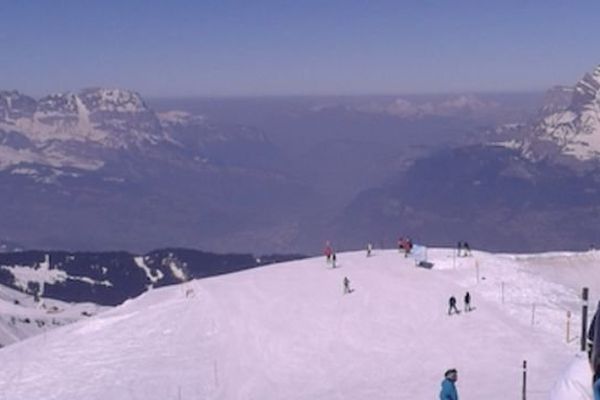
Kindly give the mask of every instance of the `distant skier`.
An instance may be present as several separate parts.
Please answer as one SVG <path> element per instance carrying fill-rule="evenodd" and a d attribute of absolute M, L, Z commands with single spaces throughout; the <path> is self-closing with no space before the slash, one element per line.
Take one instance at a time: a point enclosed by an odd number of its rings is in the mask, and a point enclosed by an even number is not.
<path fill-rule="evenodd" d="M 453 311 L 457 314 L 459 314 L 461 312 L 457 309 L 456 304 L 456 298 L 453 296 L 452 295 L 449 299 L 449 304 L 448 315 L 452 315 L 452 311 Z"/>
<path fill-rule="evenodd" d="M 404 251 L 404 256 L 407 257 L 411 251 L 413 246 L 412 241 L 411 239 L 407 237 L 408 238 L 400 238 L 399 245 L 399 251 Z"/>
<path fill-rule="evenodd" d="M 439 397 L 440 400 L 458 400 L 458 395 L 455 383 L 457 380 L 457 369 L 448 369 L 444 375 L 444 379 L 441 384 L 441 391 Z"/>
<path fill-rule="evenodd" d="M 328 264 L 331 260 L 332 254 L 333 254 L 333 250 L 328 240 L 326 243 L 326 246 L 324 250 L 324 254 L 326 257 L 326 261 Z"/>
<path fill-rule="evenodd" d="M 460 257 L 462 252 L 463 246 L 463 245 L 462 241 L 458 241 L 457 246 L 457 257 Z"/>
<path fill-rule="evenodd" d="M 468 242 L 465 241 L 463 244 L 464 250 L 464 256 L 470 256 L 471 254 L 471 250 L 469 245 Z"/>
<path fill-rule="evenodd" d="M 472 311 L 471 304 L 471 296 L 469 292 L 467 291 L 464 297 L 464 311 L 467 312 Z"/>
<path fill-rule="evenodd" d="M 331 257 L 332 261 L 332 268 L 336 268 L 336 259 L 337 261 L 336 253 L 333 253 Z"/>
<path fill-rule="evenodd" d="M 368 243 L 367 248 L 367 257 L 370 257 L 372 253 L 373 247 L 374 246 L 370 243 Z"/>
<path fill-rule="evenodd" d="M 404 238 L 402 237 L 401 236 L 398 240 L 398 251 L 401 252 L 403 251 L 404 245 Z"/>
<path fill-rule="evenodd" d="M 348 278 L 346 277 L 344 277 L 343 284 L 343 292 L 344 294 L 348 294 L 352 292 L 352 290 L 350 287 L 350 282 Z"/>

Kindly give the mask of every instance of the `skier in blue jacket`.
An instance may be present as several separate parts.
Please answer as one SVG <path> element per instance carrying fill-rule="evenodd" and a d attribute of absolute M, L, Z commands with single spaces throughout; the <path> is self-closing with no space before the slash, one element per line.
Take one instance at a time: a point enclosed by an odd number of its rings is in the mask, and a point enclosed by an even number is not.
<path fill-rule="evenodd" d="M 440 400 L 458 400 L 458 394 L 455 385 L 456 380 L 457 381 L 457 369 L 450 369 L 445 372 L 444 377 L 445 377 L 441 384 Z"/>

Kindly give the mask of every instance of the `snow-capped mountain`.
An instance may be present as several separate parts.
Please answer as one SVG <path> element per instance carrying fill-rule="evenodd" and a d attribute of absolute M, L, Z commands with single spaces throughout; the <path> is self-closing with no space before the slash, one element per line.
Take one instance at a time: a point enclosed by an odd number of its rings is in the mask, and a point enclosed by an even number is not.
<path fill-rule="evenodd" d="M 500 255 L 474 251 L 472 257 L 457 257 L 453 249 L 429 249 L 428 257 L 434 268 L 425 270 L 394 250 L 376 250 L 370 258 L 364 252 L 338 253 L 338 268 L 333 269 L 321 257 L 276 265 L 154 290 L 109 311 L 0 349 L 0 392 L 5 400 L 136 399 L 276 400 L 333 399 L 432 399 L 438 396 L 444 371 L 452 367 L 459 370 L 458 390 L 461 398 L 499 400 L 521 397 L 522 361 L 528 360 L 527 399 L 535 400 L 548 399 L 560 374 L 578 352 L 577 329 L 580 323 L 580 286 L 589 286 L 593 305 L 600 295 L 598 252 L 527 255 Z M 448 298 L 454 294 L 462 311 L 462 298 L 469 290 L 474 311 L 448 316 Z M 570 338 L 565 336 L 566 311 L 572 312 Z M 352 293 L 343 294 L 343 277 L 349 277 Z"/>
<path fill-rule="evenodd" d="M 37 101 L 32 98 L 15 91 L 0 91 L 0 169 L 24 163 L 40 164 L 51 167 L 70 167 L 86 170 L 97 170 L 106 163 L 101 154 L 94 153 L 93 149 L 121 149 L 138 148 L 167 140 L 155 113 L 147 107 L 139 94 L 125 90 L 113 89 L 84 89 L 77 93 L 60 93 L 47 96 Z"/>
<path fill-rule="evenodd" d="M 142 252 L 167 245 L 210 248 L 219 251 L 282 251 L 275 248 L 257 247 L 245 238 L 247 229 L 253 229 L 269 218 L 277 219 L 272 212 L 277 209 L 280 215 L 299 202 L 302 183 L 287 176 L 281 151 L 259 130 L 249 126 L 212 120 L 196 113 L 173 110 L 159 113 L 150 108 L 138 94 L 127 90 L 98 88 L 51 95 L 38 100 L 14 91 L 0 92 L 0 198 L 1 237 L 9 241 L 22 243 L 30 248 L 58 248 L 95 250 L 120 249 Z M 233 226 L 245 248 L 220 247 L 224 237 L 231 238 Z M 283 199 L 266 211 L 264 200 L 267 192 Z M 216 228 L 223 236 L 215 235 L 215 224 L 205 221 L 218 221 Z M 169 232 L 169 242 L 165 244 L 165 232 Z M 264 232 L 270 237 L 280 233 Z"/>
<path fill-rule="evenodd" d="M 593 72 L 587 74 L 572 88 L 561 88 L 552 90 L 547 96 L 548 100 L 542 109 L 541 118 L 535 125 L 531 127 L 524 144 L 524 152 L 534 157 L 538 158 L 557 153 L 564 156 L 570 156 L 582 161 L 597 160 L 600 156 L 600 65 Z"/>

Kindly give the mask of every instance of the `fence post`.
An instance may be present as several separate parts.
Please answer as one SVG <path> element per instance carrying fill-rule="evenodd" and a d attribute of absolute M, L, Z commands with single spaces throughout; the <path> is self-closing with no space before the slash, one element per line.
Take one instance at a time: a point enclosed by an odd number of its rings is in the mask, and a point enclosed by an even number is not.
<path fill-rule="evenodd" d="M 523 370 L 522 375 L 523 373 L 522 382 L 522 400 L 526 400 L 526 393 L 527 373 L 527 362 L 525 359 L 523 362 Z"/>
<path fill-rule="evenodd" d="M 589 291 L 587 287 L 584 287 L 582 291 L 582 319 L 580 347 L 580 351 L 586 351 L 587 331 L 587 327 L 588 305 L 588 301 Z"/>
<path fill-rule="evenodd" d="M 571 312 L 569 311 L 567 311 L 567 315 L 566 330 L 566 339 L 567 345 L 570 341 L 570 326 Z"/>

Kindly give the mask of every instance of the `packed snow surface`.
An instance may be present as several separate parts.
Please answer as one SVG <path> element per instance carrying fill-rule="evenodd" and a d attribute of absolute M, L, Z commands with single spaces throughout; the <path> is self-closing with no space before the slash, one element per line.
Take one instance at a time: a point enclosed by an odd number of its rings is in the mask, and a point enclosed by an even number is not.
<path fill-rule="evenodd" d="M 370 258 L 363 252 L 339 253 L 335 270 L 321 258 L 290 262 L 154 290 L 99 315 L 0 349 L 0 400 L 59 399 L 163 400 L 168 399 L 341 399 L 436 399 L 444 370 L 455 367 L 459 370 L 458 390 L 461 399 L 502 400 L 521 397 L 522 361 L 528 360 L 528 400 L 548 399 L 553 387 L 578 352 L 580 296 L 581 286 L 589 286 L 593 305 L 600 295 L 600 253 L 553 253 L 529 256 L 497 255 L 475 251 L 471 257 L 457 257 L 452 249 L 429 249 L 428 258 L 434 265 L 432 269 L 417 268 L 414 261 L 393 250 L 376 250 Z M 448 298 L 454 294 L 461 309 L 465 291 L 471 292 L 474 311 L 448 316 Z M 343 294 L 342 278 L 349 277 L 352 294 Z M 569 342 L 566 335 L 567 311 L 572 313 Z"/>

